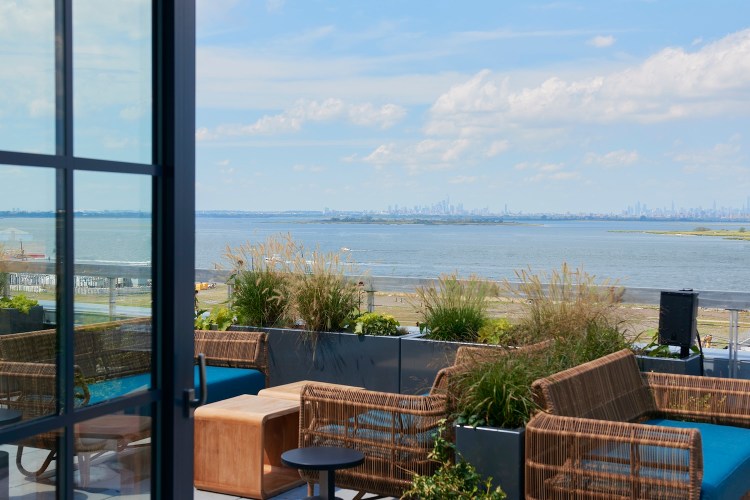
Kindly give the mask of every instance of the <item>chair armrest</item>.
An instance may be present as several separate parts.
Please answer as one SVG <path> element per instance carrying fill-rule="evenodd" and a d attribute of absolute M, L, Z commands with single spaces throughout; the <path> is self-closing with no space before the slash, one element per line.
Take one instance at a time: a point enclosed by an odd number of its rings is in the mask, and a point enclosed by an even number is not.
<path fill-rule="evenodd" d="M 573 492 L 576 498 L 672 498 L 699 499 L 703 473 L 703 462 L 700 432 L 696 429 L 687 429 L 559 416 L 539 411 L 526 427 L 526 498 L 534 499 L 553 498 Z"/>
<path fill-rule="evenodd" d="M 0 366 L 0 381 L 2 381 L 2 390 L 0 394 L 3 404 L 22 411 L 25 419 L 54 414 L 57 410 L 57 368 L 55 363 L 41 363 L 1 361 Z M 74 406 L 78 407 L 87 405 L 90 399 L 90 392 L 84 376 L 79 366 L 75 365 L 74 370 Z"/>
<path fill-rule="evenodd" d="M 691 420 L 750 428 L 750 380 L 682 375 L 649 372 L 643 374 L 644 380 L 652 392 L 657 410 L 664 415 L 686 420 Z"/>

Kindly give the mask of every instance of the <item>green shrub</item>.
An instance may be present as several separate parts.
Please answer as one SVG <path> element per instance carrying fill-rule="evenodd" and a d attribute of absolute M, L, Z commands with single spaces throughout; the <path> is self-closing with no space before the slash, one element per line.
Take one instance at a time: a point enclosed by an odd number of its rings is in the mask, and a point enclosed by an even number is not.
<path fill-rule="evenodd" d="M 351 280 L 346 277 L 346 271 L 353 267 L 349 262 L 342 260 L 340 253 L 323 253 L 317 249 L 308 254 L 300 247 L 294 262 L 294 273 L 291 286 L 294 299 L 295 310 L 307 329 L 313 331 L 343 331 L 358 313 L 359 293 L 356 280 Z"/>
<path fill-rule="evenodd" d="M 512 324 L 507 318 L 494 318 L 486 321 L 483 326 L 479 329 L 478 336 L 478 342 L 487 344 L 511 346 L 518 346 L 525 345 L 531 342 L 526 330 L 517 326 Z"/>
<path fill-rule="evenodd" d="M 229 308 L 216 306 L 207 317 L 205 314 L 206 310 L 200 310 L 196 312 L 196 316 L 194 324 L 194 328 L 198 330 L 207 330 L 214 329 L 223 331 L 228 329 L 233 322 L 234 318 L 234 313 Z"/>
<path fill-rule="evenodd" d="M 356 318 L 356 324 L 353 332 L 362 335 L 396 336 L 400 334 L 399 329 L 400 323 L 391 315 L 376 313 L 364 313 Z"/>
<path fill-rule="evenodd" d="M 417 288 L 416 293 L 416 299 L 419 303 L 419 312 L 422 319 L 419 326 L 428 329 L 428 338 L 437 340 L 458 341 L 476 341 L 478 337 L 478 332 L 487 319 L 487 307 L 486 298 L 496 290 L 492 284 L 473 276 L 466 280 L 460 280 L 456 274 L 440 276 L 437 285 Z"/>
<path fill-rule="evenodd" d="M 289 309 L 289 302 L 286 287 L 287 283 L 286 276 L 276 271 L 262 270 L 243 270 L 236 273 L 230 281 L 233 287 L 233 307 L 236 313 L 238 324 L 262 327 L 269 327 L 284 326 L 287 322 L 287 313 Z"/>
<path fill-rule="evenodd" d="M 525 425 L 537 408 L 530 386 L 536 380 L 626 348 L 629 344 L 623 335 L 617 328 L 599 325 L 593 322 L 577 333 L 554 339 L 552 345 L 544 351 L 510 353 L 486 363 L 480 363 L 456 377 L 454 388 L 458 414 L 457 422 L 464 425 L 485 425 L 507 428 L 516 428 Z"/>
<path fill-rule="evenodd" d="M 15 309 L 24 314 L 29 314 L 31 308 L 38 305 L 38 300 L 30 299 L 22 294 L 11 297 L 0 297 L 0 308 L 8 308 Z"/>
<path fill-rule="evenodd" d="M 456 453 L 454 444 L 444 438 L 446 427 L 446 421 L 442 420 L 435 440 L 433 450 L 429 455 L 430 459 L 440 464 L 436 472 L 431 476 L 414 475 L 411 488 L 404 493 L 403 499 L 413 498 L 425 500 L 501 500 L 507 497 L 500 487 L 492 488 L 492 478 L 484 479 L 479 475 L 474 467 L 459 456 L 454 460 Z"/>
<path fill-rule="evenodd" d="M 294 257 L 297 247 L 288 235 L 284 237 L 271 236 L 265 242 L 253 244 L 247 243 L 234 249 L 227 249 L 225 257 L 231 264 L 233 273 L 227 282 L 232 286 L 232 307 L 240 324 L 262 327 L 274 327 L 285 326 L 291 323 L 290 319 L 292 303 L 289 290 L 290 270 L 290 262 Z"/>

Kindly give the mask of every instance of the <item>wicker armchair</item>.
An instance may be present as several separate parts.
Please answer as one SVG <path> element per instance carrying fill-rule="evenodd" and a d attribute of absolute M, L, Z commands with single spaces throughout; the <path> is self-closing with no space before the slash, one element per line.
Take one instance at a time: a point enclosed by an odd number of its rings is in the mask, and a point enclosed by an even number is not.
<path fill-rule="evenodd" d="M 414 474 L 431 475 L 438 465 L 427 458 L 434 445 L 434 436 L 440 421 L 453 413 L 453 402 L 451 384 L 457 375 L 478 363 L 489 361 L 494 357 L 516 352 L 515 349 L 492 346 L 462 346 L 458 349 L 455 365 L 440 370 L 428 395 L 422 396 L 395 394 L 351 388 L 334 387 L 312 384 L 306 385 L 301 394 L 300 427 L 299 446 L 341 446 L 361 450 L 365 455 L 365 463 L 355 468 L 337 471 L 336 482 L 340 487 L 387 496 L 399 496 L 410 487 Z M 302 477 L 310 483 L 317 481 L 317 475 L 301 470 Z M 548 344 L 523 347 L 523 349 L 544 349 Z"/>
<path fill-rule="evenodd" d="M 750 464 L 750 389 L 750 381 L 656 373 L 639 373 L 633 352 L 624 350 L 534 382 L 533 388 L 543 411 L 536 414 L 526 427 L 526 499 L 570 498 L 643 498 L 666 499 L 739 498 L 750 491 L 747 475 Z"/>

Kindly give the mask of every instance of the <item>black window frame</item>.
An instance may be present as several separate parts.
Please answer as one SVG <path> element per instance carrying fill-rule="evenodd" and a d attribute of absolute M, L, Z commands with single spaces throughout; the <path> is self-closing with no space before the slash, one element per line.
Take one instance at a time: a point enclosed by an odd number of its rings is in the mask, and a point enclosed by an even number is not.
<path fill-rule="evenodd" d="M 73 498 L 74 425 L 82 421 L 135 407 L 152 406 L 152 498 L 192 499 L 193 430 L 191 416 L 184 406 L 184 390 L 193 386 L 193 309 L 195 221 L 195 0 L 152 0 L 152 124 L 153 164 L 142 164 L 75 157 L 73 147 L 73 118 L 72 17 L 74 0 L 55 0 L 55 36 L 56 154 L 48 155 L 0 150 L 0 165 L 55 168 L 56 177 L 58 312 L 58 394 L 64 395 L 59 413 L 0 429 L 0 442 L 9 443 L 43 432 L 64 429 L 57 460 L 58 499 Z M 141 174 L 152 177 L 153 365 L 151 390 L 132 396 L 123 396 L 104 403 L 73 410 L 73 281 L 74 269 L 73 246 L 73 176 L 76 171 L 90 171 Z"/>

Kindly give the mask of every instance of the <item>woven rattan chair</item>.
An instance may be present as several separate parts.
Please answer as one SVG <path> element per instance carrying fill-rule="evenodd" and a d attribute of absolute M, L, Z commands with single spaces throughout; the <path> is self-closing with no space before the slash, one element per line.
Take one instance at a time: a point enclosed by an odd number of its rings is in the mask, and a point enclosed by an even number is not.
<path fill-rule="evenodd" d="M 645 498 L 662 499 L 741 498 L 750 490 L 750 480 L 747 475 L 750 462 L 750 396 L 750 381 L 657 373 L 640 374 L 633 352 L 624 350 L 534 382 L 533 388 L 543 411 L 535 415 L 526 427 L 526 499 L 583 498 L 600 499 Z"/>
<path fill-rule="evenodd" d="M 246 368 L 257 369 L 265 375 L 267 387 L 268 383 L 268 368 L 267 335 L 263 332 L 229 331 L 216 331 L 194 330 L 194 350 L 196 358 L 199 353 L 203 353 L 206 358 L 206 364 L 212 366 L 222 366 L 236 368 Z"/>
<path fill-rule="evenodd" d="M 451 384 L 457 375 L 478 363 L 518 351 L 514 349 L 492 346 L 462 346 L 458 349 L 454 365 L 443 369 L 438 373 L 428 395 L 422 396 L 397 394 L 350 388 L 334 387 L 312 384 L 306 385 L 301 394 L 300 431 L 299 446 L 340 446 L 361 450 L 365 455 L 365 462 L 357 467 L 336 472 L 336 482 L 338 486 L 358 491 L 398 497 L 410 487 L 414 474 L 431 475 L 438 465 L 427 458 L 434 445 L 434 437 L 440 421 L 453 414 L 453 401 Z M 302 477 L 310 483 L 317 481 L 317 475 L 301 470 Z M 545 349 L 545 344 L 530 346 L 521 349 Z"/>

